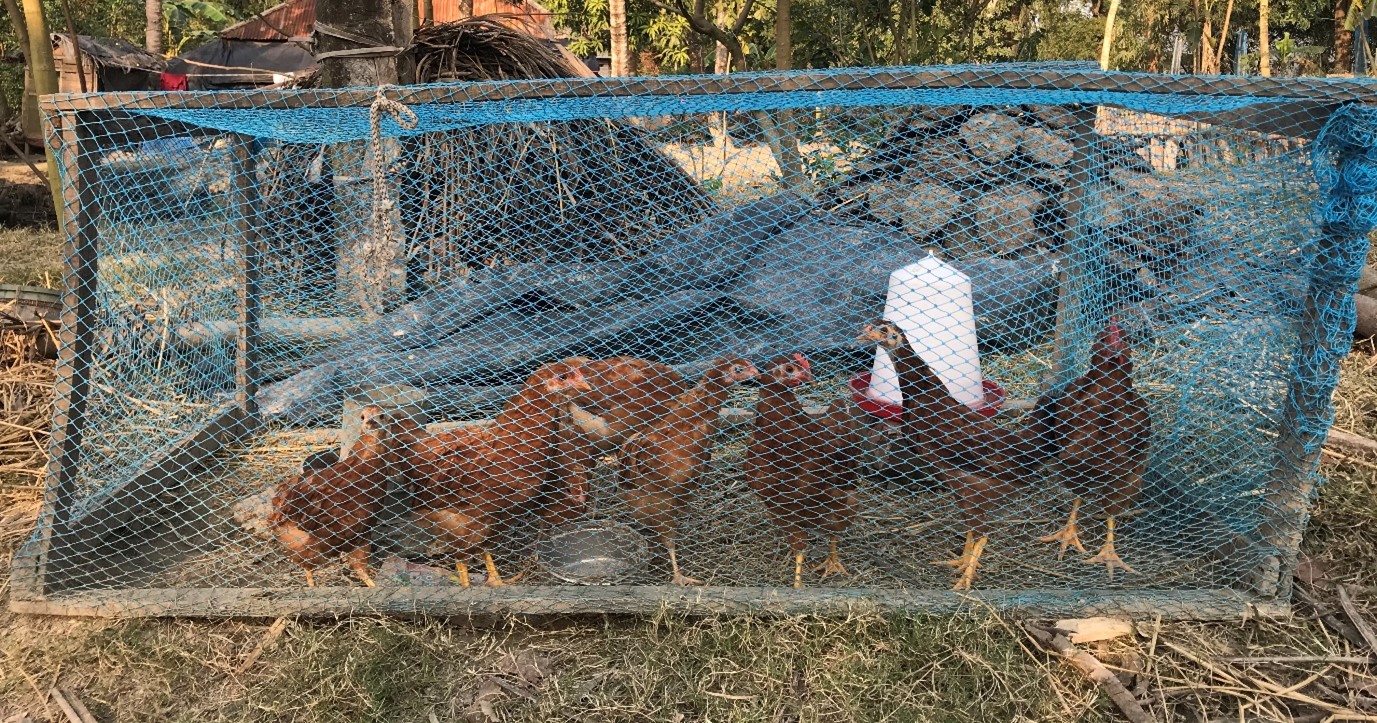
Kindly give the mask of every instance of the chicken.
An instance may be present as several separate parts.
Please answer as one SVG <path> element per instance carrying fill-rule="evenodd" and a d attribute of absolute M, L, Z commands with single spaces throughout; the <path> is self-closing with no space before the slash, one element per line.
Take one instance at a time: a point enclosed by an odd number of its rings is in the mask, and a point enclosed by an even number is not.
<path fill-rule="evenodd" d="M 1114 544 L 1115 516 L 1123 514 L 1136 499 L 1146 470 L 1151 434 L 1151 422 L 1146 403 L 1133 389 L 1130 349 L 1123 339 L 1123 332 L 1116 320 L 1111 320 L 1092 347 L 1090 367 L 1086 374 L 1069 384 L 1055 422 L 1061 437 L 1058 458 L 1062 482 L 1075 497 L 1066 527 L 1040 540 L 1060 543 L 1058 558 L 1062 557 L 1069 546 L 1086 552 L 1079 538 L 1077 518 L 1082 503 L 1087 500 L 1107 514 L 1106 540 L 1101 550 L 1085 562 L 1105 565 L 1111 580 L 1116 568 L 1134 572 L 1117 554 Z"/>
<path fill-rule="evenodd" d="M 471 427 L 417 438 L 409 447 L 404 471 L 417 495 L 417 523 L 431 531 L 442 549 L 460 556 L 455 565 L 462 585 L 469 586 L 468 566 L 462 557 L 481 550 L 487 574 L 486 585 L 505 585 L 486 545 L 504 524 L 528 510 L 549 477 L 558 426 L 571 393 L 590 389 L 578 368 L 562 362 L 545 364 L 530 377 L 489 427 Z"/>
<path fill-rule="evenodd" d="M 819 530 L 829 532 L 829 554 L 815 570 L 821 570 L 821 577 L 848 573 L 839 556 L 836 536 L 847 529 L 856 513 L 857 502 L 853 494 L 859 471 L 860 433 L 837 405 L 818 421 L 809 417 L 792 388 L 813 381 L 809 362 L 801 353 L 772 360 L 762 377 L 763 382 L 752 435 L 743 469 L 749 486 L 763 502 L 776 525 L 781 528 L 794 555 L 794 588 L 803 588 L 802 575 L 808 532 Z"/>
<path fill-rule="evenodd" d="M 1027 483 L 1032 472 L 1057 453 L 1056 414 L 1061 405 L 1061 394 L 1048 394 L 1038 400 L 1020 429 L 1008 429 L 995 424 L 952 397 L 943 381 L 912 348 L 903 332 L 894 323 L 883 320 L 867 326 L 860 339 L 878 343 L 893 356 L 904 406 L 901 424 L 905 450 L 930 464 L 939 480 L 952 491 L 967 523 L 966 543 L 959 558 L 941 563 L 956 568 L 957 579 L 954 590 L 970 589 L 988 540 L 988 516 L 991 509 Z"/>
<path fill-rule="evenodd" d="M 717 359 L 695 387 L 679 395 L 666 415 L 652 423 L 642 432 L 631 436 L 622 446 L 620 480 L 622 494 L 638 521 L 650 529 L 667 549 L 672 571 L 671 583 L 678 585 L 702 584 L 697 580 L 683 575 L 679 568 L 675 543 L 677 520 L 694 483 L 702 473 L 710 457 L 709 446 L 711 429 L 732 385 L 754 378 L 759 373 L 752 363 L 743 358 Z"/>
<path fill-rule="evenodd" d="M 632 433 L 642 429 L 668 412 L 675 398 L 690 388 L 676 370 L 664 364 L 624 356 L 601 360 L 573 358 L 564 361 L 580 369 L 591 389 L 570 396 L 568 411 L 560 426 L 555 465 L 546 489 L 537 504 L 542 517 L 550 524 L 557 524 L 585 513 L 588 492 L 588 472 L 598 456 L 615 453 Z"/>
<path fill-rule="evenodd" d="M 350 568 L 366 586 L 375 586 L 368 573 L 369 538 L 386 489 L 386 469 L 389 458 L 389 434 L 383 422 L 381 407 L 370 405 L 361 410 L 362 425 L 360 437 L 351 449 L 348 457 L 327 467 L 311 470 L 279 484 L 273 495 L 268 522 L 269 529 L 293 561 L 304 569 L 308 586 L 315 586 L 313 570 L 346 553 Z"/>

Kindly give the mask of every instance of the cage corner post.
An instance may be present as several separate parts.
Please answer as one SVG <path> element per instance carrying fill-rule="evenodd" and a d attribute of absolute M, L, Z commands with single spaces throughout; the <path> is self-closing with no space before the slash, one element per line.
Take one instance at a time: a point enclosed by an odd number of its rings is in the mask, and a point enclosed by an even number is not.
<path fill-rule="evenodd" d="M 1052 380 L 1055 388 L 1072 381 L 1076 373 L 1073 346 L 1078 341 L 1076 328 L 1090 317 L 1088 307 L 1094 291 L 1095 247 L 1091 240 L 1096 230 L 1090 214 L 1095 206 L 1099 172 L 1095 165 L 1093 139 L 1099 114 L 1099 105 L 1084 105 L 1074 110 L 1073 141 L 1072 192 L 1066 207 L 1068 219 L 1068 239 L 1065 264 L 1058 276 L 1058 290 L 1053 345 Z"/>
<path fill-rule="evenodd" d="M 261 145 L 256 138 L 237 134 L 233 136 L 231 167 L 232 213 L 238 248 L 238 270 L 236 311 L 235 402 L 236 411 L 249 428 L 255 427 L 259 414 L 256 396 L 260 380 L 260 366 L 261 298 L 260 277 L 263 252 L 263 240 L 257 229 L 262 209 L 257 180 L 257 155 Z"/>
<path fill-rule="evenodd" d="M 41 601 L 51 592 L 50 575 L 55 557 L 54 548 L 69 530 L 77 495 L 77 478 L 81 464 L 96 340 L 95 322 L 99 236 L 95 170 L 98 147 L 93 131 L 97 126 L 91 111 L 46 107 L 45 123 L 51 124 L 46 135 L 57 145 L 55 156 L 61 168 L 64 229 L 64 288 L 59 355 L 45 499 L 39 518 L 35 543 L 17 553 L 12 564 L 12 601 Z"/>
<path fill-rule="evenodd" d="M 1269 515 L 1260 526 L 1260 540 L 1272 552 L 1255 576 L 1265 591 L 1285 600 L 1299 564 L 1299 550 L 1311 500 L 1316 489 L 1319 459 L 1333 416 L 1332 394 L 1337 385 L 1342 361 L 1351 345 L 1356 316 L 1352 294 L 1368 251 L 1367 235 L 1377 226 L 1377 163 L 1369 157 L 1377 146 L 1377 106 L 1347 105 L 1336 110 L 1316 140 L 1311 162 L 1320 187 L 1319 233 L 1308 253 L 1308 280 L 1273 469 L 1268 481 Z"/>

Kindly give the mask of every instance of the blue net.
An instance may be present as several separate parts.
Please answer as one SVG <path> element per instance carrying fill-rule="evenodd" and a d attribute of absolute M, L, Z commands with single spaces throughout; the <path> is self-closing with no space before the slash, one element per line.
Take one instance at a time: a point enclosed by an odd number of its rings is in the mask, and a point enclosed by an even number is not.
<path fill-rule="evenodd" d="M 221 615 L 390 610 L 547 612 L 885 607 L 943 609 L 973 597 L 1024 610 L 1214 617 L 1284 609 L 1341 357 L 1354 327 L 1351 295 L 1377 213 L 1377 127 L 1369 82 L 1104 74 L 1077 64 L 1011 64 L 631 79 L 564 79 L 358 89 L 52 96 L 45 107 L 67 199 L 68 275 L 49 495 L 37 534 L 15 560 L 15 607 L 56 612 Z"/>

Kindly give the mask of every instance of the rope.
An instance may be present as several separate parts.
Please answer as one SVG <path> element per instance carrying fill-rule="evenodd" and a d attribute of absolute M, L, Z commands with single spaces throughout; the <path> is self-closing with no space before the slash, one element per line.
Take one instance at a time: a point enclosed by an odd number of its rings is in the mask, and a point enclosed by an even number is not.
<path fill-rule="evenodd" d="M 371 267 L 382 270 L 385 274 L 390 271 L 395 255 L 391 253 L 395 231 L 392 213 L 393 203 L 389 193 L 386 174 L 388 164 L 386 150 L 383 145 L 382 122 L 385 113 L 404 130 L 414 129 L 418 123 L 417 115 L 405 105 L 386 96 L 386 89 L 390 86 L 380 85 L 369 111 L 370 129 L 370 141 L 369 168 L 373 181 L 373 213 L 372 222 L 373 238 L 364 255 Z M 376 286 L 368 293 L 382 295 L 382 286 Z M 381 310 L 381 304 L 370 304 L 370 312 Z"/>

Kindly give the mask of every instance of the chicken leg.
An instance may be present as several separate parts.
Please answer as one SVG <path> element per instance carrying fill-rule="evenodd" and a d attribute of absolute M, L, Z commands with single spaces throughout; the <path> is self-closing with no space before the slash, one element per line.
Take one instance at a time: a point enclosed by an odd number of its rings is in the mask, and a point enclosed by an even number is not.
<path fill-rule="evenodd" d="M 461 561 L 454 564 L 458 575 L 458 580 L 461 587 L 466 588 L 471 586 L 470 572 L 467 564 Z"/>
<path fill-rule="evenodd" d="M 829 555 L 818 565 L 813 568 L 816 571 L 820 571 L 820 579 L 825 579 L 830 575 L 834 574 L 843 575 L 849 575 L 849 572 L 840 560 L 836 535 L 829 535 Z"/>
<path fill-rule="evenodd" d="M 670 560 L 672 574 L 671 583 L 675 585 L 684 586 L 689 586 L 702 585 L 703 581 L 686 576 L 681 573 L 677 560 L 676 546 L 672 537 L 667 537 L 664 542 L 666 546 Z"/>
<path fill-rule="evenodd" d="M 1057 559 L 1062 560 L 1068 547 L 1074 547 L 1082 553 L 1087 552 L 1079 538 L 1077 522 L 1079 508 L 1082 503 L 1081 499 L 1075 499 L 1066 524 L 1060 531 L 1053 534 L 1038 538 L 1038 541 L 1047 543 L 1056 542 L 1060 543 Z"/>
<path fill-rule="evenodd" d="M 794 569 L 794 580 L 793 587 L 796 589 L 802 589 L 804 586 L 802 580 L 803 565 L 805 557 L 804 551 L 796 549 L 794 559 L 795 564 Z"/>
<path fill-rule="evenodd" d="M 503 586 L 507 584 L 502 578 L 499 573 L 490 552 L 485 550 L 483 553 L 484 564 L 487 572 L 487 578 L 484 583 L 484 586 L 492 587 Z"/>
<path fill-rule="evenodd" d="M 953 560 L 937 562 L 936 564 L 954 567 L 959 576 L 952 589 L 958 591 L 971 589 L 974 578 L 979 567 L 979 560 L 988 541 L 988 536 L 982 536 L 977 540 L 975 540 L 973 531 L 968 531 L 965 544 L 961 556 Z"/>
<path fill-rule="evenodd" d="M 349 553 L 347 562 L 348 566 L 363 583 L 369 587 L 376 587 L 375 582 L 371 578 L 368 572 L 368 554 L 366 549 L 362 548 L 358 548 Z"/>
<path fill-rule="evenodd" d="M 308 568 L 303 568 L 305 575 L 308 588 L 309 587 L 316 587 L 316 584 L 312 570 Z"/>
<path fill-rule="evenodd" d="M 1107 531 L 1105 544 L 1097 554 L 1084 561 L 1089 564 L 1105 564 L 1108 576 L 1112 580 L 1116 567 L 1128 572 L 1137 572 L 1119 557 L 1115 549 L 1114 542 L 1115 521 L 1113 515 L 1107 519 Z"/>

